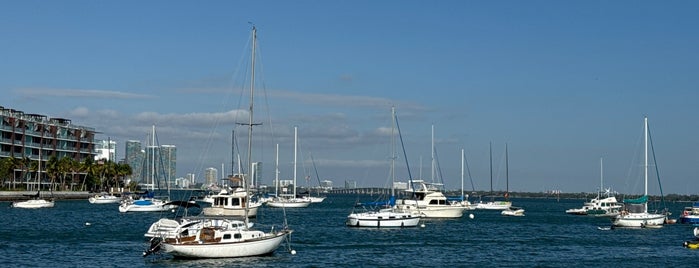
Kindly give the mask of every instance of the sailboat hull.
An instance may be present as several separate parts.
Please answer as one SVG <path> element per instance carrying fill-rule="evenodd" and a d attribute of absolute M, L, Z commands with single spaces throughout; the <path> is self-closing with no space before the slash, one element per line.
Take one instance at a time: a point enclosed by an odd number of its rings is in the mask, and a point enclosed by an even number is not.
<path fill-rule="evenodd" d="M 644 227 L 657 226 L 661 226 L 665 223 L 666 216 L 661 214 L 641 213 L 627 213 L 629 214 L 620 215 L 613 219 L 613 227 L 637 227 L 639 228 Z"/>
<path fill-rule="evenodd" d="M 420 218 L 407 213 L 384 212 L 368 211 L 370 212 L 357 213 L 353 213 L 348 216 L 346 221 L 346 225 L 352 227 L 366 227 L 389 228 L 414 227 L 418 225 Z"/>
<path fill-rule="evenodd" d="M 186 243 L 181 244 L 163 243 L 162 246 L 164 251 L 176 257 L 183 258 L 228 258 L 245 257 L 267 255 L 272 254 L 280 245 L 283 241 L 285 237 L 291 233 L 289 230 L 280 232 L 263 236 L 263 237 L 236 242 L 224 243 L 226 242 L 200 243 Z"/>
<path fill-rule="evenodd" d="M 41 199 L 31 199 L 33 200 L 20 201 L 12 203 L 12 207 L 17 208 L 49 208 L 54 207 L 55 203 L 52 201 Z"/>

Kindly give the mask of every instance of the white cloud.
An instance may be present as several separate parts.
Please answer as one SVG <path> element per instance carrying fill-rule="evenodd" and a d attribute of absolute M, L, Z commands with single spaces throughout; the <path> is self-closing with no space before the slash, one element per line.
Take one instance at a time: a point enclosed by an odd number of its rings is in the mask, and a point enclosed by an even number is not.
<path fill-rule="evenodd" d="M 91 98 L 98 98 L 111 99 L 115 98 L 122 99 L 141 99 L 154 98 L 154 96 L 120 91 L 96 90 L 74 89 L 48 88 L 22 88 L 14 90 L 18 94 L 27 97 L 68 97 Z"/>

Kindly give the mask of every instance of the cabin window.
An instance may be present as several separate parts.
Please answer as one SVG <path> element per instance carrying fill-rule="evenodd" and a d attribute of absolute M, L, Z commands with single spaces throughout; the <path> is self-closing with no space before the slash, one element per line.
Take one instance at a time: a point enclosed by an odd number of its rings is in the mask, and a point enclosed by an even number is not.
<path fill-rule="evenodd" d="M 231 239 L 231 235 L 229 234 L 224 234 L 223 237 L 224 240 Z"/>
<path fill-rule="evenodd" d="M 235 206 L 240 206 L 240 202 L 239 199 L 235 198 L 233 199 L 232 200 L 232 205 Z"/>
<path fill-rule="evenodd" d="M 437 205 L 438 204 L 438 200 L 431 200 L 429 204 L 432 205 Z"/>
<path fill-rule="evenodd" d="M 242 237 L 243 236 L 239 233 L 235 233 L 237 234 L 234 234 L 234 238 L 237 239 L 241 239 Z"/>

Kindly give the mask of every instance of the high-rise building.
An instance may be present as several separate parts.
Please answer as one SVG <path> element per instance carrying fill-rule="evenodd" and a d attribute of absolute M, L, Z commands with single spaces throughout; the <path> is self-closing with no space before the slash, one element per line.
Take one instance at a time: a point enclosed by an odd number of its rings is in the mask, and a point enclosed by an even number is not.
<path fill-rule="evenodd" d="M 251 179 L 249 183 L 253 188 L 258 185 L 262 175 L 262 162 L 253 162 L 252 165 L 252 172 Z"/>
<path fill-rule="evenodd" d="M 117 163 L 116 154 L 117 142 L 113 140 L 107 139 L 109 140 L 97 140 L 95 144 L 95 152 L 96 154 L 94 158 L 96 160 L 100 160 L 104 159 Z"/>
<path fill-rule="evenodd" d="M 218 179 L 218 172 L 216 168 L 210 167 L 206 169 L 205 170 L 205 175 L 204 173 L 205 181 L 206 185 L 217 185 Z"/>
<path fill-rule="evenodd" d="M 141 174 L 143 174 L 143 165 L 145 152 L 142 148 L 140 141 L 132 140 L 128 140 L 125 145 L 125 161 L 132 169 L 132 174 L 128 177 L 133 181 L 141 181 Z"/>
<path fill-rule="evenodd" d="M 162 164 L 162 168 L 158 170 L 162 172 L 159 177 L 166 181 L 172 185 L 174 181 L 176 174 L 176 146 L 172 145 L 160 145 L 160 155 L 162 160 L 160 164 Z"/>

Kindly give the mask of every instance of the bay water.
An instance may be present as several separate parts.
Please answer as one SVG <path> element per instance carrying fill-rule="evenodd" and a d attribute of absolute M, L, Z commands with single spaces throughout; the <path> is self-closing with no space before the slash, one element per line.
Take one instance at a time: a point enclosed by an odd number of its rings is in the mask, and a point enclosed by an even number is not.
<path fill-rule="evenodd" d="M 601 230 L 597 227 L 610 227 L 609 219 L 564 214 L 566 209 L 580 207 L 585 200 L 527 199 L 513 199 L 513 205 L 526 208 L 526 217 L 508 217 L 500 215 L 499 211 L 467 210 L 463 218 L 455 219 L 424 219 L 424 227 L 399 229 L 353 228 L 345 226 L 345 221 L 355 202 L 370 200 L 370 196 L 330 195 L 323 203 L 313 204 L 306 208 L 284 209 L 262 207 L 254 220 L 257 228 L 267 231 L 273 226 L 280 228 L 285 216 L 293 232 L 289 245 L 285 243 L 271 256 L 229 259 L 182 260 L 157 254 L 142 258 L 142 253 L 149 245 L 143 234 L 152 223 L 173 213 L 119 213 L 116 204 L 91 205 L 87 200 L 58 200 L 54 208 L 40 209 L 23 209 L 11 208 L 8 201 L 0 203 L 0 264 L 4 267 L 255 267 L 464 267 L 470 266 L 493 267 L 591 267 L 595 266 L 640 267 L 699 267 L 699 250 L 682 248 L 682 242 L 693 238 L 691 225 L 676 224 L 657 229 L 623 229 Z M 678 202 L 669 204 L 675 216 L 692 203 Z M 292 255 L 288 248 L 295 250 L 296 254 Z"/>

